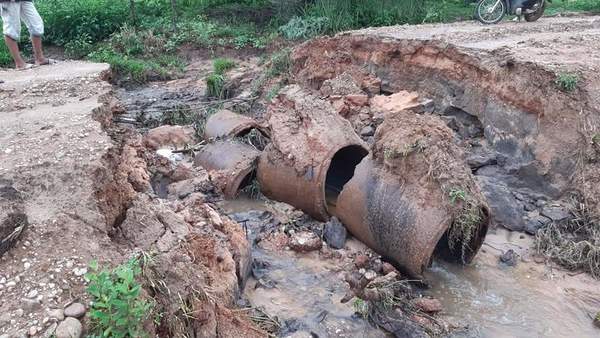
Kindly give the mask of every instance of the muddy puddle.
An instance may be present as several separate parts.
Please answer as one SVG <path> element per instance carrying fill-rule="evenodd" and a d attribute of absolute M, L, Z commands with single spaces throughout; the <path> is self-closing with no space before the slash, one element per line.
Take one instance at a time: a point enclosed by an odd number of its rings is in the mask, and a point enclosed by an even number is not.
<path fill-rule="evenodd" d="M 467 336 L 478 337 L 598 337 L 598 331 L 593 325 L 589 315 L 595 312 L 600 304 L 600 298 L 588 275 L 570 275 L 564 272 L 554 271 L 548 266 L 531 261 L 528 251 L 532 243 L 529 237 L 501 229 L 497 229 L 488 235 L 484 247 L 470 266 L 461 266 L 444 262 L 435 262 L 425 275 L 432 286 L 428 293 L 437 298 L 443 303 L 445 313 L 471 329 Z M 514 267 L 507 266 L 499 262 L 498 255 L 511 248 L 525 258 Z"/>
<path fill-rule="evenodd" d="M 387 337 L 384 332 L 370 325 L 367 321 L 356 315 L 351 301 L 345 304 L 340 302 L 348 290 L 344 278 L 344 268 L 335 260 L 322 259 L 317 252 L 300 254 L 287 250 L 268 250 L 254 244 L 252 253 L 254 261 L 252 276 L 247 283 L 244 292 L 245 298 L 249 300 L 252 306 L 260 308 L 272 317 L 276 317 L 282 325 L 279 336 L 285 337 L 295 332 L 300 337 L 364 337 L 368 338 Z M 270 215 L 278 212 L 263 202 L 242 196 L 233 201 L 224 201 L 220 207 L 234 219 L 245 225 L 249 239 L 253 241 L 260 231 L 264 231 L 271 219 Z M 346 245 L 360 247 L 363 245 L 355 240 L 350 240 Z"/>

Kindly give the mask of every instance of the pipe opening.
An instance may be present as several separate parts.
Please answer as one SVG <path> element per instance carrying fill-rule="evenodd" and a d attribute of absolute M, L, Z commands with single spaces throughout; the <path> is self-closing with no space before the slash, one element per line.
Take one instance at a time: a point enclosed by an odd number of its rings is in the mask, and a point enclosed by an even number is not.
<path fill-rule="evenodd" d="M 325 192 L 326 206 L 330 209 L 330 213 L 334 213 L 334 210 L 337 203 L 337 199 L 344 187 L 353 177 L 356 168 L 363 158 L 369 154 L 368 150 L 361 146 L 357 145 L 351 145 L 343 148 L 336 152 L 332 159 L 327 172 L 325 183 Z"/>
<path fill-rule="evenodd" d="M 483 218 L 475 230 L 475 233 L 469 239 L 468 243 L 456 243 L 452 249 L 449 244 L 448 232 L 450 228 L 447 230 L 438 242 L 434 251 L 433 257 L 442 259 L 451 262 L 456 262 L 464 264 L 470 263 L 482 245 L 488 230 L 490 215 L 489 211 L 486 207 L 482 207 L 481 211 Z"/>

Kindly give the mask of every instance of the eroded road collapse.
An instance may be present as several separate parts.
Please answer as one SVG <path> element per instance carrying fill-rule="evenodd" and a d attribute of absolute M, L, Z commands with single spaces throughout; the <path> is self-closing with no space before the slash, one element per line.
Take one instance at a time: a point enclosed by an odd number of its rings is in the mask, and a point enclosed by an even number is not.
<path fill-rule="evenodd" d="M 0 291 L 10 315 L 0 334 L 50 330 L 60 319 L 32 321 L 66 302 L 62 295 L 21 303 L 32 289 L 47 290 L 47 283 L 37 277 L 42 266 L 61 268 L 66 264 L 55 249 L 36 238 L 53 229 L 65 229 L 70 236 L 66 246 L 79 254 L 71 258 L 78 270 L 65 272 L 68 283 L 61 287 L 85 305 L 86 299 L 79 269 L 95 256 L 114 265 L 143 250 L 153 258 L 144 268 L 145 297 L 154 298 L 159 316 L 145 324 L 149 333 L 163 337 L 260 337 L 269 335 L 302 337 L 463 336 L 595 336 L 598 332 L 589 317 L 599 309 L 598 281 L 587 274 L 569 274 L 533 252 L 533 237 L 526 235 L 573 217 L 568 208 L 568 191 L 581 191 L 590 208 L 597 208 L 599 170 L 595 158 L 595 144 L 588 142 L 598 130 L 598 97 L 593 95 L 600 83 L 591 63 L 600 57 L 591 47 L 598 46 L 597 18 L 570 20 L 554 19 L 528 26 L 522 36 L 570 61 L 566 70 L 579 70 L 583 80 L 575 92 L 566 92 L 555 86 L 555 67 L 539 49 L 526 54 L 517 37 L 508 38 L 513 24 L 494 36 L 479 26 L 466 24 L 453 36 L 444 36 L 442 31 L 454 25 L 369 30 L 310 41 L 292 51 L 289 83 L 270 101 L 252 84 L 265 70 L 254 60 L 245 60 L 240 68 L 228 74 L 230 99 L 206 100 L 202 87 L 191 77 L 101 96 L 102 106 L 80 116 L 111 142 L 98 153 L 91 166 L 74 166 L 72 171 L 94 183 L 69 187 L 70 197 L 88 201 L 73 214 L 70 205 L 45 205 L 43 216 L 34 207 L 62 189 L 61 184 L 36 188 L 24 169 L 18 175 L 3 173 L 1 201 L 12 210 L 8 219 L 13 231 L 21 226 L 23 244 L 3 255 L 1 274 L 11 285 Z M 577 63 L 562 49 L 571 43 L 560 28 L 567 24 L 580 27 L 590 58 Z M 22 104 L 45 104 L 34 101 L 10 101 L 1 109 L 16 116 Z M 14 118 L 10 135 L 29 139 Z M 57 174 L 32 164 L 25 167 L 53 178 Z M 77 241 L 98 243 L 78 250 Z M 57 219 L 49 224 L 42 222 L 46 214 Z M 12 154 L 5 168 L 20 160 Z M 26 222 L 9 221 L 19 214 Z M 2 138 L 4 148 L 16 147 Z M 553 34 L 536 37 L 541 29 Z M 18 262 L 33 262 L 23 270 Z M 95 96 L 107 92 L 93 87 Z M 501 48 L 514 43 L 511 53 Z"/>

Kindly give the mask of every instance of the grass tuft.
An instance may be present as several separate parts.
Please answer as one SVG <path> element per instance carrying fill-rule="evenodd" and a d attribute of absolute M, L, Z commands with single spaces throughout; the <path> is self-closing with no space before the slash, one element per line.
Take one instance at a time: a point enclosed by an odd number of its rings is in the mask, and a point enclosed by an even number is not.
<path fill-rule="evenodd" d="M 579 77 L 577 74 L 571 73 L 562 73 L 558 74 L 555 80 L 555 84 L 562 90 L 566 92 L 573 92 L 577 87 L 579 81 Z"/>

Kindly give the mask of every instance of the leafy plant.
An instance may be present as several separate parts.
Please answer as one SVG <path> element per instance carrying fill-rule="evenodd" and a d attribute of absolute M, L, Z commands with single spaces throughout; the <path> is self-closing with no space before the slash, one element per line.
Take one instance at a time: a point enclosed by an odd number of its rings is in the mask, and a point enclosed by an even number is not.
<path fill-rule="evenodd" d="M 460 200 L 461 201 L 465 201 L 467 196 L 466 197 L 466 192 L 462 189 L 456 188 L 452 188 L 449 193 L 450 201 L 453 203 L 455 203 Z"/>
<path fill-rule="evenodd" d="M 0 67 L 12 65 L 13 61 L 8 49 L 4 43 L 0 43 Z"/>
<path fill-rule="evenodd" d="M 91 39 L 88 34 L 84 34 L 75 39 L 70 41 L 65 44 L 65 56 L 69 58 L 80 59 L 86 56 L 92 52 L 94 47 L 93 47 Z"/>
<path fill-rule="evenodd" d="M 595 144 L 600 144 L 600 133 L 596 133 L 598 134 L 593 135 L 591 139 L 592 143 Z"/>
<path fill-rule="evenodd" d="M 306 39 L 314 37 L 323 33 L 326 27 L 328 19 L 321 17 L 309 17 L 303 18 L 296 16 L 291 19 L 288 23 L 280 27 L 279 30 L 285 39 L 291 40 Z"/>
<path fill-rule="evenodd" d="M 134 338 L 147 336 L 142 327 L 143 320 L 147 319 L 153 307 L 153 303 L 143 300 L 140 296 L 141 287 L 135 278 L 141 274 L 141 269 L 137 259 L 133 259 L 111 270 L 100 270 L 96 261 L 90 263 L 91 272 L 85 275 L 89 284 L 86 290 L 92 298 L 91 308 L 89 314 L 93 327 L 92 332 L 101 337 L 123 338 L 128 337 Z"/>
<path fill-rule="evenodd" d="M 575 90 L 577 87 L 579 80 L 579 78 L 577 74 L 569 73 L 561 73 L 557 75 L 555 82 L 558 87 L 562 90 L 567 92 L 571 92 Z"/>
<path fill-rule="evenodd" d="M 358 314 L 363 318 L 367 318 L 369 314 L 369 303 L 360 298 L 356 297 L 355 299 L 354 297 L 353 303 L 352 303 L 354 311 Z"/>

